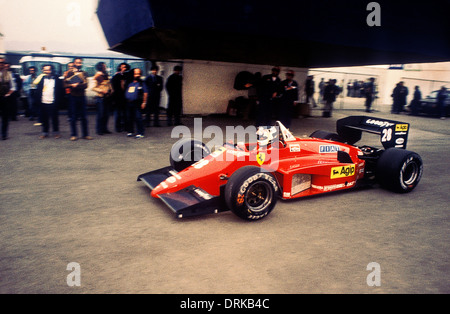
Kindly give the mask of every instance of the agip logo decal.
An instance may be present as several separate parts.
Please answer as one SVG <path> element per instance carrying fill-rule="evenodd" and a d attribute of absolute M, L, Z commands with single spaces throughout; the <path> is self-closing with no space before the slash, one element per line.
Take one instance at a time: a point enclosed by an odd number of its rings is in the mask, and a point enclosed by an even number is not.
<path fill-rule="evenodd" d="M 408 129 L 408 124 L 396 124 L 395 129 L 396 132 L 403 131 L 401 132 L 406 132 Z"/>
<path fill-rule="evenodd" d="M 331 171 L 330 178 L 333 179 L 348 177 L 353 176 L 355 173 L 355 164 L 347 166 L 343 166 L 335 167 L 331 168 Z"/>

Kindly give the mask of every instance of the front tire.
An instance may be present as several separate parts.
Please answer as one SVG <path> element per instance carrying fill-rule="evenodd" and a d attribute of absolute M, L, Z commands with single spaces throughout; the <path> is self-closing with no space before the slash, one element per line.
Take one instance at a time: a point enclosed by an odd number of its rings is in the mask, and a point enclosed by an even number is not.
<path fill-rule="evenodd" d="M 275 206 L 278 199 L 279 189 L 276 179 L 271 173 L 261 171 L 261 168 L 253 166 L 246 166 L 235 171 L 229 179 L 225 189 L 225 200 L 228 207 L 231 211 L 239 217 L 246 220 L 258 220 L 268 216 Z"/>
<path fill-rule="evenodd" d="M 189 139 L 182 138 L 173 145 L 169 156 L 171 166 L 177 171 L 179 172 L 183 170 L 210 154 L 210 150 L 205 144 L 198 140 L 187 138 Z"/>
<path fill-rule="evenodd" d="M 416 153 L 402 149 L 390 148 L 383 152 L 378 161 L 376 175 L 381 186 L 390 190 L 400 193 L 407 193 L 412 191 L 416 187 L 420 180 L 423 172 L 423 163 L 421 157 Z"/>

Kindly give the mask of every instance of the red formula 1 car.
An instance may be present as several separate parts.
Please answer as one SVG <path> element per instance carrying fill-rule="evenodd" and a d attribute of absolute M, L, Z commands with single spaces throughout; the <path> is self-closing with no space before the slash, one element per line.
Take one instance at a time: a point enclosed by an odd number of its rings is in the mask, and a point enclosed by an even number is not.
<path fill-rule="evenodd" d="M 416 153 L 405 150 L 410 125 L 406 123 L 364 116 L 351 116 L 337 121 L 337 133 L 316 130 L 309 138 L 296 138 L 280 123 L 275 127 L 258 130 L 259 136 L 256 143 L 225 144 L 211 153 L 206 145 L 196 139 L 182 139 L 173 145 L 170 157 L 171 166 L 146 173 L 139 176 L 137 181 L 142 181 L 152 190 L 151 195 L 160 199 L 172 209 L 179 218 L 210 213 L 215 213 L 230 210 L 240 217 L 247 220 L 256 220 L 266 217 L 273 209 L 279 198 L 286 200 L 352 188 L 361 184 L 378 184 L 393 191 L 403 193 L 412 191 L 420 181 L 423 170 L 422 158 Z M 361 139 L 362 131 L 378 134 L 384 148 L 354 145 Z"/>

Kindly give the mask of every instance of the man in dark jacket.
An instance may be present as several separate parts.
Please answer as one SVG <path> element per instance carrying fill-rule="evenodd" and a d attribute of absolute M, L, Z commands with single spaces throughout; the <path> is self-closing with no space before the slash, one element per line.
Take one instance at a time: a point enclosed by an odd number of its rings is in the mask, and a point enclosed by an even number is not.
<path fill-rule="evenodd" d="M 134 130 L 134 126 L 136 123 L 137 130 L 136 139 L 140 139 L 144 137 L 144 133 L 145 131 L 142 117 L 142 113 L 145 109 L 147 105 L 148 93 L 147 86 L 141 78 L 142 72 L 140 68 L 136 68 L 130 71 L 133 75 L 133 80 L 128 84 L 126 88 L 125 97 L 127 101 L 126 110 L 126 120 L 125 127 L 128 134 L 126 135 L 129 137 L 133 136 Z"/>
<path fill-rule="evenodd" d="M 413 99 L 410 105 L 411 113 L 411 115 L 418 115 L 419 113 L 420 104 L 421 98 L 421 92 L 419 86 L 415 86 L 415 89 Z"/>
<path fill-rule="evenodd" d="M 313 96 L 315 91 L 315 84 L 312 75 L 308 75 L 306 81 L 305 80 L 305 85 L 306 103 L 308 104 L 311 102 L 313 106 L 314 107 L 318 106 L 316 104 Z"/>
<path fill-rule="evenodd" d="M 336 99 L 336 98 L 340 91 L 339 87 L 335 86 L 336 81 L 335 79 L 331 79 L 328 84 L 325 88 L 324 93 L 324 97 L 325 105 L 323 111 L 323 117 L 330 117 L 332 116 L 333 104 Z"/>
<path fill-rule="evenodd" d="M 13 121 L 17 121 L 18 109 L 18 102 L 23 85 L 23 81 L 20 76 L 20 75 L 14 72 L 15 71 L 11 69 L 11 64 L 8 62 L 6 62 L 5 65 L 6 70 L 10 72 L 11 77 L 13 78 L 15 87 L 15 91 L 13 92 L 9 98 L 10 104 L 10 120 Z"/>
<path fill-rule="evenodd" d="M 366 108 L 366 112 L 372 112 L 371 106 L 375 95 L 375 83 L 374 85 L 375 77 L 374 79 L 373 77 L 368 80 L 370 81 L 366 83 L 364 87 L 364 89 L 366 100 L 365 104 Z"/>
<path fill-rule="evenodd" d="M 159 120 L 159 112 L 161 93 L 163 89 L 163 78 L 157 74 L 159 70 L 159 66 L 152 66 L 151 70 L 151 74 L 146 78 L 145 83 L 147 85 L 148 95 L 148 104 L 146 110 L 146 115 L 145 122 L 147 127 L 151 126 L 150 125 L 150 117 L 153 113 L 153 122 L 155 127 L 160 127 Z"/>
<path fill-rule="evenodd" d="M 290 70 L 286 73 L 286 79 L 281 84 L 282 86 L 283 94 L 280 100 L 280 114 L 279 118 L 281 122 L 286 128 L 290 128 L 292 117 L 294 113 L 294 104 L 298 99 L 298 84 L 294 79 L 293 81 L 294 75 L 294 71 Z"/>
<path fill-rule="evenodd" d="M 115 127 L 115 131 L 119 133 L 125 130 L 126 108 L 126 101 L 125 96 L 126 86 L 132 78 L 130 80 L 130 65 L 126 63 L 121 63 L 118 67 L 116 72 L 112 78 L 111 81 L 113 91 L 112 96 L 114 111 Z"/>
<path fill-rule="evenodd" d="M 9 71 L 6 70 L 5 66 L 6 62 L 4 58 L 0 57 L 0 113 L 2 124 L 1 132 L 2 134 L 2 140 L 8 139 L 8 134 L 10 114 L 10 103 L 11 103 L 10 99 L 11 95 L 15 92 L 15 85 L 14 80 Z"/>
<path fill-rule="evenodd" d="M 78 138 L 77 125 L 77 121 L 80 120 L 81 124 L 82 139 L 90 140 L 94 139 L 89 134 L 87 114 L 87 110 L 86 89 L 88 85 L 87 79 L 88 73 L 82 70 L 83 62 L 83 58 L 76 57 L 73 61 L 74 66 L 72 70 L 68 71 L 67 76 L 65 79 L 65 88 L 70 88 L 69 100 L 71 116 L 70 122 L 71 128 L 71 141 L 76 141 Z"/>
<path fill-rule="evenodd" d="M 51 120 L 55 138 L 60 138 L 58 112 L 58 108 L 64 99 L 64 82 L 53 73 L 53 65 L 46 65 L 42 67 L 44 76 L 40 81 L 36 89 L 36 99 L 39 103 L 41 117 L 40 118 L 42 125 L 42 134 L 39 139 L 47 138 L 49 135 L 49 128 L 50 124 L 49 121 Z"/>
<path fill-rule="evenodd" d="M 406 102 L 407 96 L 409 92 L 407 87 L 405 86 L 403 81 L 402 81 L 397 84 L 397 85 L 393 92 L 393 98 L 394 102 L 393 109 L 393 113 L 397 114 L 402 112 L 403 111 L 406 104 Z"/>
<path fill-rule="evenodd" d="M 280 69 L 279 67 L 272 67 L 272 74 L 264 75 L 261 80 L 261 84 L 258 97 L 259 101 L 259 106 L 256 124 L 256 126 L 267 126 L 271 125 L 271 119 L 275 109 L 278 103 L 279 98 L 281 89 L 281 81 L 279 77 Z"/>
<path fill-rule="evenodd" d="M 446 119 L 446 112 L 445 101 L 447 97 L 447 91 L 446 87 L 442 86 L 437 96 L 437 104 L 440 116 L 441 119 L 444 120 Z"/>
<path fill-rule="evenodd" d="M 181 124 L 182 102 L 182 74 L 181 76 L 182 66 L 175 66 L 173 74 L 168 77 L 166 84 L 166 88 L 168 95 L 168 108 L 167 113 L 168 125 L 172 127 L 172 124 L 179 125 Z"/>

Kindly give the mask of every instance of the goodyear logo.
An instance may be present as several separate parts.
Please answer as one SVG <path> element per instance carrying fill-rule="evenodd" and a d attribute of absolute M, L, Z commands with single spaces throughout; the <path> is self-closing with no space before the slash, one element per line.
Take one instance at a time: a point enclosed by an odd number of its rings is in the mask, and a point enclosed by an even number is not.
<path fill-rule="evenodd" d="M 333 167 L 331 170 L 330 178 L 332 179 L 341 178 L 352 176 L 355 174 L 355 166 L 354 164 L 352 165 L 345 166 Z"/>
<path fill-rule="evenodd" d="M 396 124 L 395 129 L 396 133 L 397 131 L 401 131 L 406 132 L 408 129 L 408 124 Z"/>
<path fill-rule="evenodd" d="M 376 120 L 372 119 L 367 119 L 365 123 L 371 125 L 375 125 L 382 128 L 387 127 L 394 125 L 395 124 L 385 121 Z"/>

